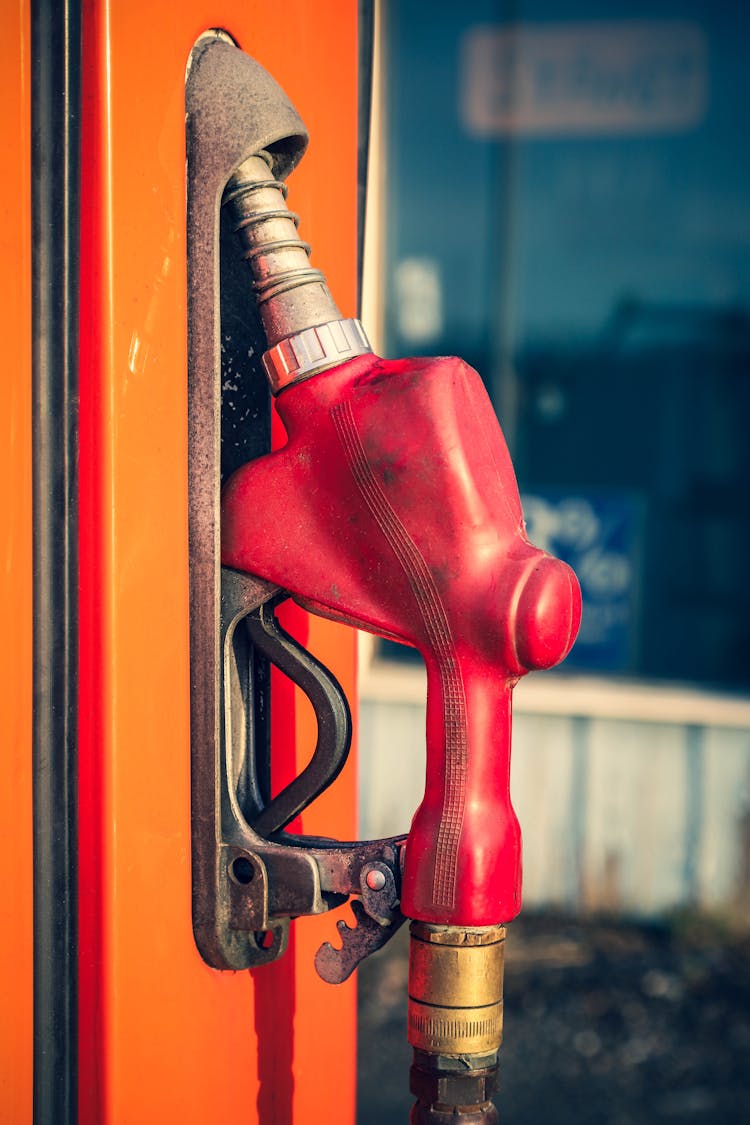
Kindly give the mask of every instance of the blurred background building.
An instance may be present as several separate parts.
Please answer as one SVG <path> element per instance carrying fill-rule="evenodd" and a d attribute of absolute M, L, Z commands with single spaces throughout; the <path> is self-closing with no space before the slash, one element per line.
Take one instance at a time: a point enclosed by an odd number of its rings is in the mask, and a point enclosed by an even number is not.
<path fill-rule="evenodd" d="M 377 75 L 371 169 L 366 325 L 385 355 L 458 354 L 482 373 L 516 465 L 530 537 L 574 565 L 585 593 L 581 637 L 562 670 L 529 678 L 515 692 L 513 793 L 524 834 L 525 896 L 528 905 L 651 917 L 694 907 L 750 922 L 750 490 L 750 72 L 747 65 L 750 7 L 688 0 L 428 3 L 395 0 L 377 5 Z M 365 638 L 362 657 L 361 832 L 369 837 L 406 829 L 421 795 L 424 764 L 424 678 L 416 653 Z"/>

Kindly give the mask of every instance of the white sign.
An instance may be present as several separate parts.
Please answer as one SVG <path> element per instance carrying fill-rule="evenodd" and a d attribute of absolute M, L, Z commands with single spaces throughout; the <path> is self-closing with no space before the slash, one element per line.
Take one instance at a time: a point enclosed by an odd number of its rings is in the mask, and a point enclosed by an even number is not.
<path fill-rule="evenodd" d="M 579 23 L 519 24 L 503 28 L 481 25 L 467 31 L 462 48 L 460 89 L 462 119 L 469 132 L 486 137 L 516 134 L 535 136 L 633 134 L 680 132 L 695 127 L 705 116 L 708 85 L 707 44 L 700 25 L 683 21 L 604 21 Z"/>

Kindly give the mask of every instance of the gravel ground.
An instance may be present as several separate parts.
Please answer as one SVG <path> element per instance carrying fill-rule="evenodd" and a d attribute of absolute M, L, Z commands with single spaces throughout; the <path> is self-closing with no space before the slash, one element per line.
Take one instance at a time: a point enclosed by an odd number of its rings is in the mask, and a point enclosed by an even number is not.
<path fill-rule="evenodd" d="M 496 1099 L 502 1121 L 511 1125 L 695 1125 L 750 1125 L 750 937 L 733 937 L 707 922 L 678 922 L 668 925 L 611 924 L 526 914 L 509 926 L 506 953 L 505 994 L 505 1038 L 501 1054 L 500 1089 Z M 378 955 L 360 968 L 359 1125 L 406 1124 L 412 1099 L 408 1092 L 409 1049 L 404 1039 L 408 935 L 405 929 Z"/>

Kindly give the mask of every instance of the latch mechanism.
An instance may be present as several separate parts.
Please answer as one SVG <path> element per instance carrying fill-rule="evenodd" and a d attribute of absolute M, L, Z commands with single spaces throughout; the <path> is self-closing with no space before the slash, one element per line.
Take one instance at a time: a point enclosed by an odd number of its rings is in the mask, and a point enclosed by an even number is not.
<path fill-rule="evenodd" d="M 220 693 L 222 724 L 218 741 L 218 772 L 221 838 L 217 856 L 217 880 L 212 900 L 226 907 L 213 921 L 213 933 L 222 924 L 226 963 L 215 967 L 246 968 L 272 960 L 284 952 L 290 918 L 326 912 L 354 896 L 355 928 L 339 921 L 340 949 L 324 943 L 316 958 L 317 971 L 329 983 L 342 983 L 365 956 L 382 946 L 405 920 L 399 911 L 402 838 L 350 843 L 287 834 L 283 830 L 335 780 L 346 761 L 351 741 L 351 722 L 347 700 L 333 676 L 281 628 L 273 609 L 288 596 L 278 588 L 227 568 L 221 568 L 221 649 L 222 669 Z M 318 725 L 318 739 L 311 760 L 301 774 L 272 799 L 264 801 L 250 716 L 253 702 L 248 692 L 251 676 L 242 672 L 260 653 L 305 692 L 313 707 Z M 195 887 L 196 900 L 201 900 L 201 887 Z M 234 944 L 232 937 L 245 939 Z"/>

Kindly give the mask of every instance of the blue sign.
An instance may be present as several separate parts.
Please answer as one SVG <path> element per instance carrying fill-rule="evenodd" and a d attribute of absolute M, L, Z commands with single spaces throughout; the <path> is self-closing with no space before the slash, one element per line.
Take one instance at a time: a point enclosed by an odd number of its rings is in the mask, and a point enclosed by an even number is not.
<path fill-rule="evenodd" d="M 565 667 L 612 672 L 627 672 L 632 666 L 636 641 L 637 605 L 640 582 L 644 505 L 642 499 L 636 495 L 615 490 L 578 490 L 571 492 L 544 489 L 522 494 L 522 502 L 529 539 L 537 546 L 562 559 L 574 569 L 582 586 L 583 610 L 579 636 Z"/>

